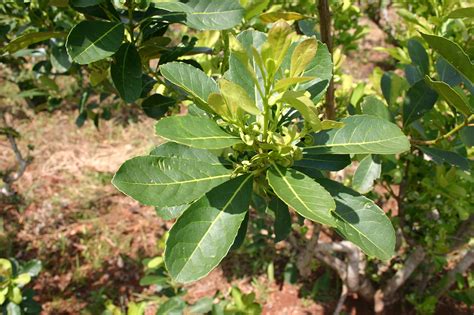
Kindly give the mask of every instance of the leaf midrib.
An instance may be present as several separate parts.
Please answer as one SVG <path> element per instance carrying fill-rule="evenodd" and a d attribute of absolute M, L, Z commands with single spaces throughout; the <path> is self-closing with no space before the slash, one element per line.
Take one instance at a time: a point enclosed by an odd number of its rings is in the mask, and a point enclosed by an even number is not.
<path fill-rule="evenodd" d="M 73 58 L 76 59 L 79 57 L 93 46 L 97 46 L 95 44 L 102 40 L 104 38 L 110 33 L 118 27 L 119 27 L 122 25 L 121 23 L 117 23 L 117 24 L 101 36 L 95 41 L 93 42 L 88 46 L 81 52 Z"/>
<path fill-rule="evenodd" d="M 181 269 L 176 275 L 175 279 L 178 279 L 180 275 L 183 271 L 188 262 L 192 259 L 196 251 L 200 246 L 203 241 L 206 237 L 209 232 L 214 225 L 232 202 L 236 196 L 240 191 L 244 185 L 251 177 L 252 176 L 247 176 L 247 177 L 239 186 L 234 192 L 217 216 L 216 216 L 214 220 L 210 221 L 211 223 L 204 234 L 203 235 L 191 254 L 190 254 L 188 259 L 186 260 Z"/>
<path fill-rule="evenodd" d="M 173 182 L 163 183 L 145 183 L 135 182 L 119 181 L 120 183 L 133 185 L 148 186 L 166 186 L 184 184 L 198 182 L 220 178 L 229 177 L 232 175 L 230 174 L 226 174 L 224 175 L 214 176 L 189 180 Z"/>

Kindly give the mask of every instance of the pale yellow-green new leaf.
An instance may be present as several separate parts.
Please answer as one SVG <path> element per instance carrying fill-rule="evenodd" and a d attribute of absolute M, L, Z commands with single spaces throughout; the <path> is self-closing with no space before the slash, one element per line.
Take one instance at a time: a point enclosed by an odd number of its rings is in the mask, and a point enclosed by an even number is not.
<path fill-rule="evenodd" d="M 293 31 L 289 24 L 282 20 L 278 20 L 273 26 L 270 30 L 268 34 L 267 40 L 262 47 L 262 58 L 265 64 L 267 64 L 269 59 L 273 59 L 275 64 L 272 73 L 269 75 L 273 75 L 277 71 L 281 64 L 292 42 Z"/>
<path fill-rule="evenodd" d="M 229 110 L 223 97 L 222 94 L 218 93 L 211 93 L 208 98 L 208 104 L 211 109 L 217 114 L 223 118 L 226 118 L 231 119 L 232 115 Z"/>
<path fill-rule="evenodd" d="M 316 54 L 318 45 L 315 38 L 310 38 L 301 42 L 296 46 L 291 58 L 290 71 L 290 77 L 297 77 L 302 74 L 305 70 L 308 64 L 312 61 Z"/>
<path fill-rule="evenodd" d="M 218 81 L 219 85 L 220 91 L 230 111 L 235 117 L 239 114 L 239 110 L 243 110 L 251 114 L 256 115 L 260 114 L 260 112 L 253 100 L 248 95 L 244 88 L 243 88 L 237 84 L 227 80 L 223 79 Z"/>
<path fill-rule="evenodd" d="M 291 77 L 287 78 L 284 78 L 276 82 L 274 89 L 276 91 L 282 91 L 295 84 L 310 81 L 316 78 L 314 77 Z"/>
<path fill-rule="evenodd" d="M 309 124 L 313 131 L 317 131 L 321 130 L 322 126 L 321 127 L 321 122 L 317 115 L 317 111 L 316 107 L 309 97 L 304 94 L 304 91 L 288 91 L 283 94 L 282 99 L 283 102 L 287 103 L 299 111 L 307 123 Z"/>

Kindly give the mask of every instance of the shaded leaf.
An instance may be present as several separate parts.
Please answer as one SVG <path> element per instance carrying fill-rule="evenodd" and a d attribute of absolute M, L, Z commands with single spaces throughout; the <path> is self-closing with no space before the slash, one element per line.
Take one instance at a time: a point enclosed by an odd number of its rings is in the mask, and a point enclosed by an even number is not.
<path fill-rule="evenodd" d="M 344 155 L 322 154 L 310 154 L 304 151 L 302 160 L 298 160 L 294 162 L 294 166 L 302 168 L 306 168 L 310 169 L 330 171 L 337 171 L 343 169 L 351 163 L 350 155 Z"/>
<path fill-rule="evenodd" d="M 382 210 L 371 200 L 365 197 L 337 182 L 325 179 L 317 180 L 332 196 L 336 202 L 336 209 L 333 213 L 337 220 L 337 225 L 336 230 L 345 238 L 360 247 L 365 254 L 372 257 L 376 257 L 382 260 L 388 260 L 393 256 L 394 252 L 396 239 L 394 229 L 389 219 Z"/>
<path fill-rule="evenodd" d="M 129 103 L 132 103 L 140 97 L 142 90 L 142 66 L 139 54 L 133 43 L 123 43 L 115 55 L 115 62 L 112 63 L 111 68 L 111 74 L 112 80 L 122 99 Z"/>
<path fill-rule="evenodd" d="M 419 81 L 412 86 L 408 91 L 405 98 L 403 106 L 403 125 L 407 126 L 420 118 L 427 112 L 433 108 L 438 98 L 437 93 L 426 84 L 425 81 Z"/>
<path fill-rule="evenodd" d="M 377 117 L 390 121 L 392 120 L 392 118 L 389 110 L 382 100 L 373 95 L 369 95 L 364 98 L 360 105 L 362 114 L 377 116 Z"/>
<path fill-rule="evenodd" d="M 154 94 L 144 99 L 141 105 L 144 111 L 147 116 L 155 119 L 159 119 L 165 116 L 165 114 L 169 111 L 170 107 L 172 107 L 176 104 L 176 100 L 172 98 L 164 96 L 160 94 Z"/>
<path fill-rule="evenodd" d="M 291 231 L 291 218 L 288 207 L 284 202 L 277 197 L 273 197 L 269 204 L 268 209 L 274 212 L 275 218 L 274 223 L 275 243 L 279 242 L 287 238 L 287 237 Z"/>
<path fill-rule="evenodd" d="M 1 51 L 6 52 L 12 54 L 22 49 L 26 48 L 30 45 L 44 41 L 53 38 L 63 38 L 66 34 L 63 32 L 32 32 L 34 33 L 29 33 L 18 37 L 9 43 L 5 46 L 1 48 Z"/>
<path fill-rule="evenodd" d="M 456 166 L 462 169 L 462 170 L 469 171 L 470 167 L 468 159 L 460 155 L 455 152 L 443 150 L 435 148 L 429 147 L 419 146 L 418 148 L 424 153 L 432 158 L 435 163 L 440 164 L 447 163 L 451 165 Z"/>
<path fill-rule="evenodd" d="M 407 43 L 408 52 L 413 64 L 414 64 L 419 67 L 423 74 L 428 74 L 429 72 L 429 58 L 427 53 L 425 49 L 421 43 L 418 40 L 414 39 L 410 39 Z"/>

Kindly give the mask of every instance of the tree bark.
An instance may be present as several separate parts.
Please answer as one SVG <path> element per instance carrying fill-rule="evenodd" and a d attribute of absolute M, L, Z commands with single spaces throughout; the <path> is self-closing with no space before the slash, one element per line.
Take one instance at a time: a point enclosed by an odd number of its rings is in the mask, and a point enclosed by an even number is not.
<path fill-rule="evenodd" d="M 332 56 L 333 46 L 333 42 L 331 26 L 332 26 L 331 18 L 331 14 L 329 6 L 329 0 L 316 0 L 317 2 L 321 38 L 322 42 L 326 44 L 329 51 Z M 335 104 L 335 95 L 334 84 L 333 79 L 331 79 L 326 94 L 325 114 L 327 119 L 335 119 L 336 115 Z"/>

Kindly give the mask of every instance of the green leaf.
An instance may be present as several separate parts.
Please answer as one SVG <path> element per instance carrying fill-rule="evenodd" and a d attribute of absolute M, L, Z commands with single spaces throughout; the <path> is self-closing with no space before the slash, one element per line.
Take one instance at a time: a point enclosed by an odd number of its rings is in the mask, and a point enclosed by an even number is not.
<path fill-rule="evenodd" d="M 423 38 L 427 41 L 429 45 L 449 63 L 461 73 L 468 79 L 472 82 L 474 82 L 474 66 L 468 56 L 457 43 L 455 43 L 448 39 L 439 36 L 424 34 L 422 33 Z"/>
<path fill-rule="evenodd" d="M 272 59 L 274 63 L 274 67 L 270 71 L 267 64 L 267 69 L 271 77 L 275 74 L 281 65 L 285 56 L 289 49 L 292 42 L 292 37 L 293 31 L 290 26 L 290 25 L 283 21 L 279 21 L 274 23 L 267 36 L 267 41 L 263 44 L 261 54 L 264 62 L 268 63 L 269 59 Z"/>
<path fill-rule="evenodd" d="M 29 261 L 21 267 L 21 273 L 27 273 L 32 277 L 37 277 L 40 272 L 42 268 L 42 263 L 40 260 L 34 259 Z"/>
<path fill-rule="evenodd" d="M 162 207 L 182 205 L 196 200 L 212 188 L 230 179 L 231 171 L 220 165 L 213 165 L 205 162 L 174 158 L 151 156 L 139 156 L 127 161 L 122 165 L 113 178 L 112 182 L 118 190 L 144 204 Z"/>
<path fill-rule="evenodd" d="M 187 15 L 187 25 L 198 30 L 220 30 L 229 29 L 239 24 L 243 18 L 244 14 L 244 10 L 240 5 L 238 0 L 222 0 L 218 1 L 206 0 L 192 0 L 187 3 L 193 10 L 193 12 Z"/>
<path fill-rule="evenodd" d="M 396 106 L 397 97 L 398 99 L 406 89 L 408 84 L 403 78 L 392 72 L 385 72 L 381 79 L 381 87 L 383 95 L 389 106 Z"/>
<path fill-rule="evenodd" d="M 65 46 L 53 46 L 51 51 L 50 60 L 52 65 L 58 72 L 63 73 L 68 71 L 72 65 L 72 60 L 67 53 Z"/>
<path fill-rule="evenodd" d="M 181 205 L 169 207 L 155 207 L 155 211 L 158 216 L 165 220 L 171 220 L 176 218 L 180 216 L 190 205 L 188 204 L 183 204 L 185 205 Z"/>
<path fill-rule="evenodd" d="M 451 19 L 460 18 L 474 18 L 474 7 L 467 7 L 463 8 L 460 8 L 453 11 L 448 15 L 448 18 L 453 18 Z"/>
<path fill-rule="evenodd" d="M 333 213 L 337 220 L 337 225 L 336 230 L 345 238 L 360 247 L 367 255 L 378 258 L 382 260 L 388 260 L 393 256 L 394 252 L 396 238 L 394 229 L 389 219 L 382 210 L 371 200 L 365 197 L 337 182 L 325 179 L 317 180 L 332 196 L 336 202 L 336 209 Z"/>
<path fill-rule="evenodd" d="M 169 111 L 171 107 L 175 106 L 176 100 L 172 98 L 158 94 L 154 94 L 144 99 L 141 105 L 144 111 L 147 116 L 155 119 L 159 119 L 165 116 L 168 111 Z"/>
<path fill-rule="evenodd" d="M 103 0 L 71 0 L 71 5 L 75 6 L 76 7 L 88 7 L 98 5 L 105 1 Z"/>
<path fill-rule="evenodd" d="M 14 303 L 15 302 L 9 302 L 6 306 L 6 314 L 9 315 L 22 315 L 22 313 L 21 309 L 19 305 Z"/>
<path fill-rule="evenodd" d="M 167 140 L 175 142 L 197 148 L 206 149 L 219 149 L 226 148 L 241 142 L 240 138 L 234 136 L 227 133 L 223 130 L 210 118 L 189 116 L 175 116 L 164 118 L 157 122 L 156 127 L 156 134 Z"/>
<path fill-rule="evenodd" d="M 288 77 L 290 78 L 285 78 L 278 80 L 275 84 L 273 88 L 276 91 L 281 91 L 285 90 L 289 87 L 296 84 L 314 80 L 314 77 Z"/>
<path fill-rule="evenodd" d="M 29 33 L 21 36 L 12 41 L 2 48 L 1 47 L 1 51 L 6 52 L 12 54 L 22 49 L 26 48 L 30 45 L 44 41 L 53 38 L 63 38 L 66 34 L 63 32 L 35 32 L 33 33 Z"/>
<path fill-rule="evenodd" d="M 327 191 L 312 179 L 304 174 L 293 169 L 288 169 L 275 165 L 267 171 L 267 177 L 269 184 L 277 196 L 302 216 L 313 221 L 331 226 L 336 225 L 331 213 L 335 208 L 334 201 Z"/>
<path fill-rule="evenodd" d="M 314 58 L 316 55 L 318 44 L 315 38 L 311 38 L 303 41 L 298 44 L 293 51 L 291 59 L 290 72 L 290 77 L 297 77 L 301 75 L 306 69 L 309 64 Z"/>
<path fill-rule="evenodd" d="M 184 145 L 173 142 L 165 142 L 152 150 L 149 154 L 154 156 L 169 157 L 174 157 L 182 159 L 195 160 L 217 165 L 224 164 L 225 161 L 221 162 L 218 157 L 210 151 L 204 149 L 200 149 L 194 148 Z"/>
<path fill-rule="evenodd" d="M 446 83 L 441 81 L 434 81 L 429 77 L 425 75 L 425 82 L 439 94 L 447 103 L 455 108 L 467 117 L 473 113 L 473 109 L 470 107 L 469 102 L 466 97 L 456 90 L 451 87 Z"/>
<path fill-rule="evenodd" d="M 455 86 L 460 84 L 463 80 L 463 76 L 452 66 L 443 58 L 439 57 L 436 63 L 436 70 L 441 81 L 443 81 L 451 86 Z"/>
<path fill-rule="evenodd" d="M 111 74 L 112 80 L 122 99 L 123 99 L 128 103 L 132 103 L 140 97 L 142 90 L 142 66 L 139 54 L 133 43 L 125 43 L 120 46 L 118 51 L 115 55 L 115 62 L 112 63 L 111 68 Z"/>
<path fill-rule="evenodd" d="M 182 12 L 186 13 L 186 25 L 192 28 L 200 30 L 220 30 L 229 29 L 240 23 L 244 16 L 244 10 L 240 5 L 238 0 L 222 0 L 218 1 L 206 0 L 192 0 L 187 3 L 155 3 L 155 7 L 174 12 Z"/>
<path fill-rule="evenodd" d="M 160 306 L 156 313 L 156 315 L 182 315 L 184 310 L 186 306 L 186 303 L 178 296 L 174 296 L 169 299 L 164 303 Z"/>
<path fill-rule="evenodd" d="M 235 238 L 230 250 L 235 250 L 241 247 L 243 244 L 244 243 L 247 232 L 249 219 L 249 212 L 247 212 L 244 219 L 241 224 L 238 231 L 236 238 Z"/>
<path fill-rule="evenodd" d="M 287 103 L 299 111 L 304 118 L 306 123 L 310 125 L 312 131 L 317 131 L 322 129 L 321 122 L 317 114 L 317 109 L 315 105 L 309 97 L 305 95 L 303 91 L 287 91 L 282 95 L 281 100 Z"/>
<path fill-rule="evenodd" d="M 273 23 L 282 20 L 288 21 L 301 20 L 306 18 L 306 16 L 296 12 L 268 12 L 261 14 L 259 17 L 263 23 Z"/>
<path fill-rule="evenodd" d="M 468 147 L 473 147 L 474 145 L 474 126 L 467 126 L 463 128 L 462 128 L 460 132 L 460 137 L 463 143 Z"/>
<path fill-rule="evenodd" d="M 369 95 L 364 98 L 360 105 L 362 114 L 377 116 L 377 117 L 390 121 L 392 120 L 392 117 L 388 108 L 384 103 L 384 102 L 375 96 L 373 95 Z"/>
<path fill-rule="evenodd" d="M 22 273 L 12 280 L 13 283 L 21 287 L 25 286 L 27 284 L 31 281 L 31 277 L 29 273 Z"/>
<path fill-rule="evenodd" d="M 252 176 L 240 176 L 216 187 L 192 205 L 179 218 L 171 229 L 166 243 L 165 256 L 165 264 L 170 275 L 176 282 L 185 283 L 195 281 L 205 276 L 216 267 L 227 254 L 235 239 L 249 207 L 250 197 L 252 190 Z"/>
<path fill-rule="evenodd" d="M 440 164 L 447 163 L 454 166 L 458 167 L 465 171 L 469 171 L 470 167 L 469 160 L 466 158 L 460 155 L 455 152 L 438 149 L 429 147 L 419 146 L 418 148 L 425 154 L 431 157 L 435 163 Z"/>
<path fill-rule="evenodd" d="M 67 38 L 66 46 L 68 53 L 73 60 L 80 64 L 88 64 L 108 57 L 114 54 L 120 47 L 122 43 L 124 35 L 124 25 L 120 23 L 100 21 L 83 21 L 72 28 Z"/>
<path fill-rule="evenodd" d="M 205 297 L 200 299 L 189 307 L 189 310 L 190 314 L 207 314 L 212 311 L 213 305 L 214 305 L 212 297 Z"/>
<path fill-rule="evenodd" d="M 291 216 L 289 212 L 288 206 L 280 199 L 278 197 L 274 197 L 270 202 L 268 208 L 270 210 L 275 213 L 274 227 L 275 239 L 275 243 L 279 242 L 283 240 L 288 236 L 291 231 Z"/>
<path fill-rule="evenodd" d="M 257 107 L 254 101 L 250 98 L 245 89 L 237 84 L 222 78 L 219 82 L 220 91 L 230 111 L 235 117 L 239 117 L 238 113 L 241 109 L 253 115 L 257 115 L 260 114 L 260 110 Z"/>
<path fill-rule="evenodd" d="M 270 0 L 242 0 L 244 1 L 240 1 L 241 5 L 245 8 L 245 16 L 244 16 L 246 20 L 249 20 L 254 17 L 262 13 L 268 6 L 270 2 Z"/>
<path fill-rule="evenodd" d="M 422 80 L 418 82 L 411 86 L 406 95 L 403 106 L 403 124 L 405 127 L 409 125 L 423 116 L 427 112 L 431 110 L 434 106 L 438 98 L 437 93 L 433 90 Z"/>
<path fill-rule="evenodd" d="M 313 144 L 305 147 L 304 150 L 310 154 L 386 154 L 397 154 L 408 150 L 410 146 L 408 139 L 396 125 L 378 117 L 369 115 L 354 115 L 340 120 L 345 124 L 342 128 L 319 132 L 313 135 Z"/>
<path fill-rule="evenodd" d="M 369 191 L 373 189 L 374 181 L 380 178 L 382 167 L 379 159 L 375 156 L 367 155 L 360 163 L 354 174 L 352 185 L 355 190 L 362 194 L 368 193 Z"/>
<path fill-rule="evenodd" d="M 343 169 L 351 163 L 350 155 L 343 155 L 321 154 L 308 154 L 307 152 L 303 152 L 303 159 L 295 161 L 294 164 L 295 167 L 305 168 L 318 170 L 333 171 L 337 171 Z"/>
<path fill-rule="evenodd" d="M 410 39 L 407 43 L 408 52 L 412 61 L 412 63 L 419 67 L 423 74 L 428 74 L 429 72 L 429 58 L 427 53 L 425 49 L 421 43 L 418 40 L 414 39 Z"/>
<path fill-rule="evenodd" d="M 216 82 L 202 71 L 188 64 L 177 62 L 172 62 L 160 66 L 160 72 L 167 80 L 181 88 L 193 97 L 195 98 L 198 105 L 208 108 L 206 104 L 210 94 L 219 92 Z"/>

